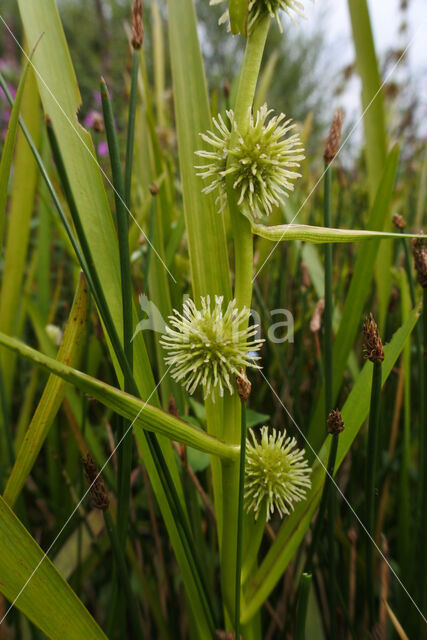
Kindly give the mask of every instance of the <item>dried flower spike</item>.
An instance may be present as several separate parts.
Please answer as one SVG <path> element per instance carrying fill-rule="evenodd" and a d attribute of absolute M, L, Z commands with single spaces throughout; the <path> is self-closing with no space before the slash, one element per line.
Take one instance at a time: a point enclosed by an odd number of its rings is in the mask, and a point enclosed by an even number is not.
<path fill-rule="evenodd" d="M 365 339 L 364 354 L 366 358 L 373 362 L 382 362 L 384 359 L 384 352 L 382 342 L 378 332 L 378 327 L 371 312 L 366 319 L 363 326 L 363 331 Z"/>
<path fill-rule="evenodd" d="M 405 229 L 407 225 L 406 221 L 404 217 L 398 214 L 394 214 L 392 220 L 395 227 L 400 230 L 404 230 Z"/>
<path fill-rule="evenodd" d="M 242 402 L 247 402 L 251 392 L 251 384 L 245 373 L 242 368 L 239 375 L 236 379 L 236 383 L 238 394 Z"/>
<path fill-rule="evenodd" d="M 167 354 L 165 361 L 171 368 L 172 377 L 183 384 L 188 393 L 192 394 L 200 384 L 203 389 L 205 398 L 211 396 L 214 401 L 216 391 L 222 397 L 226 388 L 233 395 L 234 380 L 240 373 L 241 368 L 248 366 L 259 368 L 255 361 L 259 360 L 258 356 L 252 357 L 249 352 L 257 352 L 261 347 L 263 340 L 256 340 L 257 326 L 247 327 L 250 312 L 245 308 L 238 310 L 235 299 L 231 301 L 223 313 L 223 297 L 215 296 L 215 303 L 211 308 L 210 297 L 201 298 L 201 308 L 198 309 L 192 299 L 184 301 L 182 314 L 175 310 L 169 318 L 170 326 L 166 326 L 166 332 L 160 341 Z"/>
<path fill-rule="evenodd" d="M 340 433 L 344 430 L 344 423 L 340 412 L 337 408 L 337 410 L 332 410 L 329 415 L 327 421 L 328 433 L 333 434 L 331 435 L 336 435 Z"/>
<path fill-rule="evenodd" d="M 137 50 L 141 49 L 143 42 L 144 33 L 143 22 L 143 13 L 142 0 L 134 0 L 133 2 L 131 14 L 132 36 L 131 43 L 134 49 Z"/>
<path fill-rule="evenodd" d="M 82 461 L 86 478 L 89 485 L 89 489 L 91 494 L 93 507 L 104 511 L 108 509 L 109 505 L 109 497 L 102 476 L 98 470 L 96 463 L 90 454 L 87 455 Z"/>
<path fill-rule="evenodd" d="M 258 21 L 262 18 L 267 15 L 276 20 L 281 33 L 283 32 L 282 24 L 279 15 L 279 11 L 282 10 L 296 23 L 298 17 L 304 18 L 304 6 L 302 0 L 249 0 L 248 7 L 248 17 L 247 21 L 248 27 L 248 33 L 251 33 Z M 227 23 L 227 28 L 230 32 L 229 16 L 229 12 L 227 8 L 218 21 L 219 25 Z M 210 0 L 210 6 L 221 4 L 225 0 Z"/>
<path fill-rule="evenodd" d="M 267 426 L 263 426 L 261 430 L 261 439 L 258 443 L 253 429 L 249 430 L 252 441 L 247 438 L 245 494 L 246 509 L 248 513 L 253 509 L 256 520 L 264 503 L 266 507 L 266 516 L 268 521 L 276 509 L 281 517 L 293 510 L 293 503 L 305 498 L 306 490 L 311 487 L 310 475 L 311 471 L 307 461 L 304 457 L 305 453 L 304 449 L 299 449 L 295 438 L 287 437 L 286 430 L 280 433 L 273 429 L 270 434 Z"/>
<path fill-rule="evenodd" d="M 339 149 L 341 138 L 344 115 L 342 109 L 337 109 L 334 114 L 328 137 L 325 144 L 324 157 L 325 162 L 330 163 L 333 161 Z"/>
<path fill-rule="evenodd" d="M 422 238 L 416 238 L 412 240 L 412 250 L 414 258 L 415 267 L 417 274 L 419 282 L 423 289 L 427 289 L 427 246 L 425 242 Z"/>
<path fill-rule="evenodd" d="M 232 110 L 227 111 L 230 128 L 219 115 L 213 119 L 214 130 L 201 135 L 202 139 L 214 150 L 200 150 L 195 153 L 205 160 L 207 164 L 195 166 L 200 170 L 198 175 L 211 183 L 202 190 L 205 194 L 217 189 L 219 193 L 216 201 L 220 212 L 226 206 L 226 177 L 231 174 L 233 181 L 233 188 L 239 192 L 238 204 L 244 214 L 252 221 L 270 214 L 274 206 L 278 206 L 283 196 L 288 196 L 288 191 L 294 191 L 293 181 L 301 175 L 293 170 L 300 166 L 300 161 L 304 159 L 303 149 L 298 133 L 286 137 L 296 126 L 290 119 L 286 120 L 284 114 L 272 117 L 266 122 L 272 111 L 264 104 L 255 115 L 249 113 L 249 125 L 244 135 L 239 132 Z"/>

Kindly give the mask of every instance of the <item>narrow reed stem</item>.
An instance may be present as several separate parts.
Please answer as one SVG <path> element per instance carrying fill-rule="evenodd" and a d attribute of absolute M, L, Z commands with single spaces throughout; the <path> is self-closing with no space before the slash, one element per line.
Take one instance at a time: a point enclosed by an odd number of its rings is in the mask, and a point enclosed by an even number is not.
<path fill-rule="evenodd" d="M 246 412 L 245 401 L 241 402 L 241 437 L 240 460 L 238 507 L 237 541 L 236 562 L 236 573 L 235 596 L 235 638 L 240 639 L 240 605 L 241 583 L 242 553 L 242 540 L 243 518 L 244 489 L 245 479 L 246 434 Z"/>
<path fill-rule="evenodd" d="M 137 603 L 131 587 L 121 543 L 119 539 L 118 532 L 109 511 L 106 509 L 103 513 L 107 532 L 109 537 L 121 583 L 125 591 L 126 597 L 126 601 L 129 611 L 133 628 L 137 638 L 144 638 L 144 636 Z"/>
<path fill-rule="evenodd" d="M 368 449 L 366 475 L 366 524 L 368 532 L 373 539 L 375 533 L 375 484 L 377 451 L 378 447 L 379 431 L 380 402 L 382 379 L 382 363 L 377 361 L 373 363 L 373 370 L 368 434 Z M 366 545 L 366 586 L 368 603 L 370 626 L 372 629 L 375 619 L 374 567 L 373 544 L 370 538 L 367 538 Z"/>
<path fill-rule="evenodd" d="M 333 331 L 332 327 L 333 309 L 332 281 L 333 271 L 333 244 L 325 244 L 324 251 L 325 285 L 324 330 L 324 347 L 323 352 L 325 384 L 325 412 L 327 421 L 333 403 Z M 336 508 L 336 500 L 335 491 L 329 491 L 327 502 L 328 509 L 327 530 L 329 565 L 329 600 L 330 622 L 330 635 L 334 638 L 336 634 L 336 599 L 334 578 L 335 574 L 335 560 L 334 527 Z M 329 162 L 325 159 L 324 186 L 324 227 L 331 227 L 332 223 L 331 204 L 331 167 Z M 330 448 L 335 450 L 331 474 L 335 463 L 337 441 L 337 435 L 333 435 L 334 444 Z"/>
<path fill-rule="evenodd" d="M 299 588 L 296 615 L 295 640 L 305 640 L 306 635 L 305 634 L 306 619 L 308 602 L 312 579 L 312 575 L 309 573 L 303 573 L 301 577 Z"/>
<path fill-rule="evenodd" d="M 135 126 L 135 119 L 138 89 L 139 57 L 139 51 L 134 49 L 132 56 L 131 83 L 129 100 L 128 121 L 125 166 L 124 193 L 124 199 L 126 204 L 129 209 L 131 208 L 131 187 L 132 179 L 133 157 L 134 146 Z"/>
<path fill-rule="evenodd" d="M 116 215 L 118 236 L 122 297 L 123 339 L 123 349 L 131 370 L 133 362 L 133 345 L 132 341 L 133 331 L 132 304 L 131 273 L 128 234 L 128 206 L 125 202 L 125 189 L 123 181 L 118 140 L 117 138 L 111 101 L 105 81 L 101 79 L 100 87 L 105 127 L 111 163 L 112 176 L 115 192 Z M 119 465 L 117 518 L 119 539 L 124 550 L 129 518 L 130 482 L 133 448 L 132 432 L 124 440 L 120 449 L 118 459 Z M 127 150 L 131 157 L 129 162 L 128 156 L 126 169 L 129 181 L 131 180 L 133 142 L 128 140 Z M 119 441 L 127 431 L 129 425 L 128 421 L 121 419 L 117 436 Z M 129 375 L 124 375 L 124 391 L 130 391 L 131 381 Z M 132 124 L 130 130 L 133 136 Z M 129 121 L 133 117 L 129 115 Z"/>
<path fill-rule="evenodd" d="M 154 227 L 154 220 L 156 203 L 156 199 L 155 194 L 152 194 L 152 202 L 150 207 L 150 211 L 149 226 L 147 240 L 147 249 L 144 270 L 143 291 L 143 295 L 146 295 L 148 288 L 148 281 L 150 264 L 151 252 L 151 247 L 153 235 Z"/>

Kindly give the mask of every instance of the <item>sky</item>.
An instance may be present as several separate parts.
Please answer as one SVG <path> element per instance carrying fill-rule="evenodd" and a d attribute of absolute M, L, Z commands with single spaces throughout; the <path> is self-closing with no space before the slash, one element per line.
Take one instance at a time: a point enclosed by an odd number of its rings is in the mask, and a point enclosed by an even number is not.
<path fill-rule="evenodd" d="M 407 60 L 410 73 L 418 79 L 419 93 L 424 107 L 420 109 L 423 121 L 420 125 L 420 134 L 427 139 L 427 48 L 426 44 L 427 22 L 427 0 L 408 0 L 409 7 L 406 13 L 408 25 L 405 40 L 399 33 L 399 27 L 403 16 L 399 8 L 401 0 L 368 0 L 369 8 L 377 53 L 379 57 L 392 47 L 400 49 L 408 45 Z M 336 68 L 332 65 L 329 69 L 332 75 L 354 61 L 355 54 L 351 34 L 351 26 L 347 0 L 316 0 L 312 2 L 304 0 L 306 19 L 300 22 L 298 28 L 309 31 L 320 19 L 326 30 L 326 38 L 334 54 L 331 59 L 336 60 Z M 341 99 L 345 110 L 353 119 L 360 115 L 360 82 L 355 78 L 349 85 L 348 90 Z M 402 72 L 402 68 L 398 66 L 387 80 L 392 81 Z"/>

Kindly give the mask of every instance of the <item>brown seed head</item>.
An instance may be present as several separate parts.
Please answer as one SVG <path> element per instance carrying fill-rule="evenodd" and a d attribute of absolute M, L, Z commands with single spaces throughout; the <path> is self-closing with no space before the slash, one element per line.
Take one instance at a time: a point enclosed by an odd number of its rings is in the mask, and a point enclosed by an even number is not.
<path fill-rule="evenodd" d="M 366 358 L 373 362 L 382 362 L 384 359 L 384 352 L 382 342 L 378 332 L 378 327 L 371 312 L 366 319 L 363 326 L 363 331 L 365 339 L 364 354 Z"/>
<path fill-rule="evenodd" d="M 412 240 L 412 249 L 414 260 L 415 267 L 420 285 L 425 289 L 427 288 L 427 246 L 425 241 L 421 238 L 416 238 Z M 423 234 L 422 230 L 420 233 Z"/>
<path fill-rule="evenodd" d="M 144 33 L 143 24 L 143 13 L 142 0 L 134 0 L 131 13 L 132 35 L 131 44 L 135 50 L 141 49 L 143 42 Z"/>
<path fill-rule="evenodd" d="M 344 423 L 340 411 L 337 409 L 331 411 L 327 419 L 328 433 L 335 435 L 341 433 L 344 429 Z"/>
<path fill-rule="evenodd" d="M 149 186 L 149 190 L 152 196 L 156 196 L 158 193 L 159 189 L 157 184 L 156 183 L 152 183 L 150 187 Z"/>
<path fill-rule="evenodd" d="M 402 216 L 398 214 L 394 214 L 392 220 L 396 228 L 401 230 L 405 229 L 407 224 L 405 218 Z"/>
<path fill-rule="evenodd" d="M 90 491 L 92 499 L 92 503 L 94 508 L 105 511 L 109 506 L 109 497 L 102 476 L 99 472 L 96 463 L 90 454 L 87 454 L 86 458 L 82 458 L 85 476 L 90 487 Z"/>
<path fill-rule="evenodd" d="M 342 132 L 342 128 L 344 115 L 342 109 L 336 109 L 334 115 L 328 137 L 325 144 L 324 156 L 324 160 L 328 163 L 332 162 L 336 155 L 338 151 L 340 143 Z"/>
<path fill-rule="evenodd" d="M 236 379 L 236 383 L 238 394 L 242 402 L 246 402 L 248 400 L 251 390 L 251 384 L 242 368 L 240 374 Z"/>
<path fill-rule="evenodd" d="M 230 95 L 230 85 L 226 80 L 223 85 L 223 94 L 225 98 L 228 98 Z"/>

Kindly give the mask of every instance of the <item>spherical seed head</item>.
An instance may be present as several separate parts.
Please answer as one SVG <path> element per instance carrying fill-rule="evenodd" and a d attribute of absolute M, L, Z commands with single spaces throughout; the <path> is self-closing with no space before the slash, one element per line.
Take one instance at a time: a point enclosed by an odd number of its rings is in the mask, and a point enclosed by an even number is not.
<path fill-rule="evenodd" d="M 295 438 L 287 436 L 285 429 L 280 433 L 273 429 L 270 434 L 267 426 L 263 426 L 261 430 L 261 439 L 258 443 L 253 429 L 249 429 L 252 442 L 248 437 L 247 442 L 245 475 L 245 500 L 247 512 L 254 511 L 255 519 L 259 516 L 260 511 L 265 503 L 268 522 L 276 508 L 281 517 L 293 510 L 295 503 L 305 498 L 306 490 L 311 487 L 310 475 L 311 471 L 307 461 L 304 457 L 305 453 L 304 449 L 299 449 Z"/>
<path fill-rule="evenodd" d="M 340 433 L 344 430 L 344 423 L 340 412 L 337 408 L 337 410 L 332 410 L 329 415 L 327 421 L 328 432 L 333 435 L 336 435 Z"/>
<path fill-rule="evenodd" d="M 293 169 L 300 167 L 300 162 L 304 159 L 303 148 L 298 134 L 286 135 L 297 126 L 290 119 L 286 120 L 284 114 L 270 117 L 272 111 L 264 104 L 255 115 L 249 113 L 249 124 L 245 133 L 241 134 L 236 124 L 233 111 L 227 111 L 230 127 L 226 124 L 220 115 L 212 120 L 216 130 L 202 134 L 202 139 L 214 150 L 208 151 L 202 150 L 196 152 L 198 156 L 206 160 L 206 164 L 197 166 L 199 176 L 210 180 L 210 184 L 202 190 L 205 194 L 218 189 L 217 203 L 221 212 L 226 202 L 226 181 L 228 174 L 232 177 L 234 189 L 238 191 L 239 197 L 238 204 L 242 212 L 252 221 L 270 214 L 274 206 L 278 206 L 283 196 L 288 196 L 288 192 L 294 189 L 293 181 L 301 175 Z"/>
<path fill-rule="evenodd" d="M 412 240 L 412 250 L 414 258 L 415 269 L 416 269 L 418 280 L 423 289 L 427 289 L 427 246 L 425 240 L 421 238 L 416 238 Z"/>
<path fill-rule="evenodd" d="M 379 335 L 378 327 L 371 312 L 366 319 L 363 326 L 363 331 L 365 339 L 364 352 L 365 357 L 373 362 L 382 362 L 384 359 L 384 351 L 381 339 Z"/>
<path fill-rule="evenodd" d="M 256 25 L 258 21 L 267 15 L 276 20 L 281 32 L 283 32 L 282 24 L 279 15 L 279 11 L 283 10 L 295 23 L 299 17 L 304 18 L 304 3 L 300 0 L 249 0 L 248 7 L 248 16 L 247 20 L 248 30 L 249 34 Z M 227 8 L 219 19 L 218 24 L 227 24 L 227 28 L 230 32 L 229 16 L 229 12 Z M 210 0 L 210 6 L 222 4 L 225 0 Z"/>
<path fill-rule="evenodd" d="M 192 394 L 199 385 L 203 388 L 205 399 L 210 395 L 214 401 L 217 393 L 222 397 L 226 388 L 233 395 L 235 379 L 240 375 L 241 368 L 247 367 L 260 368 L 256 362 L 261 358 L 249 356 L 248 352 L 258 351 L 261 347 L 263 340 L 256 339 L 257 325 L 248 327 L 249 311 L 245 308 L 238 310 L 233 299 L 223 312 L 223 297 L 215 296 L 215 304 L 211 306 L 210 297 L 201 298 L 201 308 L 197 308 L 193 300 L 188 299 L 184 302 L 182 314 L 175 310 L 169 318 L 169 325 L 160 342 L 167 353 L 164 361 L 171 366 L 172 377 L 183 384 L 188 393 Z"/>

